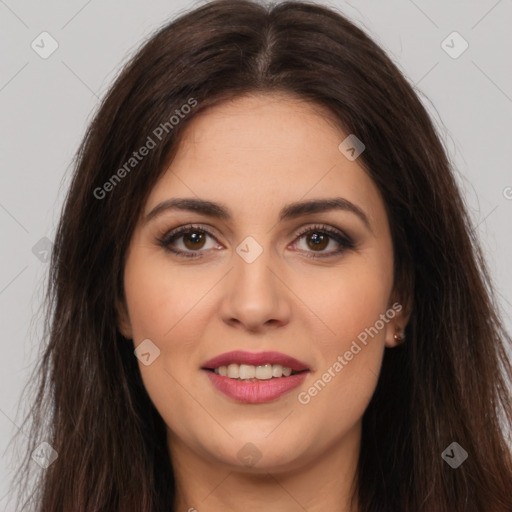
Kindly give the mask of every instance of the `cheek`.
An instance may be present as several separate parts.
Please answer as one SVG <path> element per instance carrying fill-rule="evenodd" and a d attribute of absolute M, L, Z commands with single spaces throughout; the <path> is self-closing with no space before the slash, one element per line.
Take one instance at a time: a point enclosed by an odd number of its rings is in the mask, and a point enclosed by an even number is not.
<path fill-rule="evenodd" d="M 155 256 L 154 252 L 145 250 L 143 246 L 135 250 L 127 262 L 125 270 L 124 279 L 127 302 L 135 343 L 145 338 L 153 338 L 162 342 L 172 336 L 182 325 L 187 323 L 189 313 L 199 306 L 199 302 L 207 293 L 212 284 L 205 273 L 204 279 L 189 271 L 177 271 L 171 267 L 161 255 Z"/>
<path fill-rule="evenodd" d="M 392 278 L 390 262 L 382 259 L 375 262 L 360 260 L 361 265 L 351 265 L 334 273 L 322 282 L 322 293 L 317 286 L 314 292 L 308 295 L 312 310 L 317 311 L 323 327 L 315 341 L 314 350 L 316 350 L 320 363 L 298 400 L 309 414 L 332 418 L 329 423 L 334 430 L 361 417 L 375 391 L 383 355 L 387 330 L 394 315 L 394 311 L 388 311 L 388 303 L 392 286 Z"/>
<path fill-rule="evenodd" d="M 206 302 L 205 298 L 213 282 L 206 273 L 203 277 L 191 272 L 180 272 L 172 269 L 162 256 L 157 257 L 141 245 L 134 250 L 127 262 L 124 276 L 126 297 L 134 342 L 136 346 L 146 339 L 152 340 L 160 351 L 159 356 L 149 365 L 139 364 L 143 383 L 152 401 L 166 423 L 186 437 L 186 431 L 179 430 L 188 423 L 178 419 L 198 415 L 198 407 L 186 392 L 190 387 L 190 366 L 197 349 L 197 344 L 202 336 L 202 326 L 206 324 L 204 316 L 200 318 Z"/>
<path fill-rule="evenodd" d="M 325 334 L 322 338 L 322 353 L 333 355 L 333 351 L 342 350 L 361 333 L 372 326 L 387 309 L 390 297 L 393 279 L 391 259 L 363 256 L 353 259 L 333 270 L 325 273 L 323 277 L 310 278 L 302 277 L 302 296 L 307 297 L 307 302 L 312 311 L 316 312 L 320 321 L 325 327 Z M 379 321 L 380 339 L 385 336 L 387 322 L 383 327 Z"/>
<path fill-rule="evenodd" d="M 176 264 L 169 261 L 165 254 L 155 254 L 154 248 L 136 244 L 127 261 L 124 276 L 125 292 L 135 346 L 148 338 L 159 348 L 160 354 L 151 365 L 146 366 L 139 363 L 142 377 L 149 394 L 155 403 L 169 404 L 170 398 L 189 400 L 181 385 L 190 386 L 184 382 L 196 377 L 194 371 L 199 371 L 198 362 L 204 355 L 204 347 L 200 342 L 209 336 L 205 332 L 211 324 L 216 311 L 215 305 L 210 302 L 215 296 L 215 285 L 225 272 L 197 266 L 179 268 Z"/>

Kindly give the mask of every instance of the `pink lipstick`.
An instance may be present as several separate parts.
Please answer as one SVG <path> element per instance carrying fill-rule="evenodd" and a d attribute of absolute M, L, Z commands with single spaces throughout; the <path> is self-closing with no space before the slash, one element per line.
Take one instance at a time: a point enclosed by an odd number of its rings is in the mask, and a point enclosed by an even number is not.
<path fill-rule="evenodd" d="M 255 353 L 243 351 L 232 351 L 218 356 L 204 363 L 202 369 L 216 389 L 234 400 L 244 403 L 262 403 L 274 401 L 300 385 L 304 380 L 309 372 L 308 365 L 290 356 L 277 352 L 270 351 Z"/>

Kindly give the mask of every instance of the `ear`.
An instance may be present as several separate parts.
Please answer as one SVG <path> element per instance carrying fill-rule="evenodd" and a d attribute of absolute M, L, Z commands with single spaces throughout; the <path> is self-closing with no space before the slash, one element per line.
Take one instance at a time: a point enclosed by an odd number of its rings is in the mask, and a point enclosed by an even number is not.
<path fill-rule="evenodd" d="M 395 347 L 404 342 L 404 332 L 410 318 L 412 307 L 411 301 L 409 299 L 405 299 L 397 293 L 394 292 L 391 297 L 386 314 L 389 320 L 386 329 L 385 346 L 389 348 Z"/>
<path fill-rule="evenodd" d="M 116 321 L 119 332 L 127 339 L 133 339 L 132 329 L 131 322 L 129 316 L 127 307 L 125 301 L 117 300 L 115 308 L 116 310 Z"/>

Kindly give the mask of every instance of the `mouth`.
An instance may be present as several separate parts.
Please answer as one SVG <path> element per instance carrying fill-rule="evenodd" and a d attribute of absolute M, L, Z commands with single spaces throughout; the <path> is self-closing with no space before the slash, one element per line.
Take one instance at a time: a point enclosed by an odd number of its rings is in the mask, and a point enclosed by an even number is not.
<path fill-rule="evenodd" d="M 202 369 L 216 389 L 237 402 L 250 403 L 260 403 L 274 401 L 301 384 L 310 370 L 305 364 L 290 356 L 276 352 L 269 352 L 253 353 L 241 351 L 235 351 L 218 356 L 203 364 Z"/>

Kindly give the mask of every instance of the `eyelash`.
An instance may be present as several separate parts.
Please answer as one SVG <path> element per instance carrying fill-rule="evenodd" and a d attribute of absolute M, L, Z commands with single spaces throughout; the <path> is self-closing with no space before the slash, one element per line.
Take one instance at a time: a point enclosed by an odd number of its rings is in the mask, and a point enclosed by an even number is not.
<path fill-rule="evenodd" d="M 319 254 L 315 254 L 315 251 L 306 251 L 311 259 L 327 258 L 337 255 L 347 250 L 356 248 L 353 240 L 342 232 L 325 225 L 316 225 L 310 226 L 298 232 L 295 236 L 298 240 L 310 233 L 319 233 L 328 236 L 339 244 L 341 247 L 324 255 Z M 194 251 L 183 251 L 170 248 L 170 245 L 182 236 L 189 233 L 199 232 L 203 234 L 206 234 L 215 239 L 215 235 L 202 226 L 190 224 L 170 231 L 157 239 L 159 245 L 163 247 L 166 251 L 174 254 L 180 257 L 187 258 L 200 258 L 202 250 Z"/>

